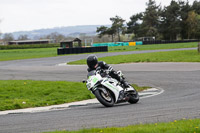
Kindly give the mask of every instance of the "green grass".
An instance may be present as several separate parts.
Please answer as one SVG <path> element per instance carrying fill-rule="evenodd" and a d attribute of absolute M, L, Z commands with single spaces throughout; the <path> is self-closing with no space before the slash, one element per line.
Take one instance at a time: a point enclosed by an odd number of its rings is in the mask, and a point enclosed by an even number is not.
<path fill-rule="evenodd" d="M 133 125 L 125 127 L 116 127 L 102 128 L 84 129 L 77 131 L 60 131 L 48 132 L 51 133 L 199 133 L 200 131 L 200 119 L 195 119 L 191 120 L 191 119 L 189 120 L 175 120 L 172 122 L 163 123 L 145 124 Z"/>
<path fill-rule="evenodd" d="M 33 49 L 23 49 L 7 50 L 0 50 L 0 61 L 14 60 L 21 59 L 26 59 L 37 58 L 48 57 L 52 57 L 57 56 L 57 48 L 35 48 Z"/>
<path fill-rule="evenodd" d="M 58 47 L 61 45 L 59 44 L 53 43 L 55 44 L 30 44 L 16 45 L 0 45 L 0 50 L 13 49 L 24 49 L 39 48 L 47 48 Z"/>
<path fill-rule="evenodd" d="M 94 98 L 94 97 L 87 89 L 83 83 L 77 82 L 57 81 L 41 81 L 21 80 L 0 80 L 0 111 L 5 110 L 18 109 L 30 107 L 35 107 L 51 105 L 58 104 L 66 103 L 88 99 Z"/>
<path fill-rule="evenodd" d="M 104 61 L 109 64 L 119 64 L 124 63 L 141 62 L 200 62 L 200 54 L 198 54 L 197 50 L 185 50 L 183 51 L 177 51 L 163 52 L 147 53 L 137 54 L 125 55 L 111 56 L 107 57 L 99 58 L 100 61 Z M 86 59 L 77 61 L 71 62 L 67 63 L 69 64 L 86 64 Z"/>
<path fill-rule="evenodd" d="M 93 94 L 86 88 L 86 85 L 80 82 L 55 81 L 42 81 L 22 80 L 0 80 L 0 111 L 6 110 L 17 109 L 32 107 L 46 106 L 51 105 L 66 103 L 83 100 L 95 98 Z M 140 87 L 136 85 L 134 85 L 138 91 L 145 89 L 149 87 Z"/>
<path fill-rule="evenodd" d="M 57 48 L 33 48 L 31 49 L 22 49 L 4 50 L 0 50 L 0 61 L 14 60 L 23 59 L 39 58 L 46 57 L 51 57 L 58 56 L 57 53 Z M 147 50 L 167 49 L 182 48 L 184 48 L 197 47 L 197 43 L 182 43 L 178 44 L 159 44 L 153 45 L 129 46 L 123 46 L 113 47 L 109 47 L 109 52 L 115 52 L 130 51 Z"/>
<path fill-rule="evenodd" d="M 133 51 L 148 50 L 154 50 L 165 49 L 169 49 L 184 48 L 188 48 L 197 47 L 198 43 L 197 42 L 193 42 L 191 43 L 181 43 L 165 44 L 159 44 L 149 45 L 145 45 L 129 46 L 121 46 L 113 47 L 109 47 L 109 52 L 118 52 L 129 51 Z"/>
<path fill-rule="evenodd" d="M 135 84 L 131 84 L 134 88 L 135 89 L 139 92 L 140 92 L 147 89 L 152 88 L 148 86 L 139 86 Z"/>

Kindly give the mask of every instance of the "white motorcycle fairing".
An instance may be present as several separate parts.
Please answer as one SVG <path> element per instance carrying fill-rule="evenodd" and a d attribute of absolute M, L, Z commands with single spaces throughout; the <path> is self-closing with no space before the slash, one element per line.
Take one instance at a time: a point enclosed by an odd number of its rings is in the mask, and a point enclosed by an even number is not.
<path fill-rule="evenodd" d="M 120 85 L 120 83 L 115 79 L 108 77 L 100 77 L 102 76 L 98 73 L 96 73 L 96 74 L 89 77 L 87 81 L 87 84 L 86 85 L 89 90 L 94 91 L 97 89 L 99 84 L 96 83 L 100 82 L 100 86 L 101 85 L 110 90 L 114 95 L 115 99 L 115 103 L 117 103 L 120 95 L 120 92 L 124 90 Z M 130 87 L 125 89 L 125 91 L 134 91 L 134 90 L 130 85 Z"/>
<path fill-rule="evenodd" d="M 110 78 L 104 78 L 104 80 L 100 83 L 108 89 L 112 91 L 115 96 L 115 104 L 117 102 L 119 97 L 120 91 L 121 91 L 125 90 L 120 86 L 118 81 L 114 79 Z"/>
<path fill-rule="evenodd" d="M 130 84 L 128 88 L 123 88 L 123 85 L 117 80 L 113 78 L 112 78 L 108 75 L 103 74 L 105 73 L 101 73 L 105 71 L 98 70 L 100 71 L 92 70 L 94 71 L 90 71 L 87 76 L 88 78 L 87 80 L 83 80 L 83 83 L 86 83 L 87 88 L 94 94 L 100 103 L 107 107 L 112 107 L 115 103 L 128 102 L 132 104 L 134 104 L 138 102 L 139 100 L 139 96 L 136 90 L 135 90 Z"/>

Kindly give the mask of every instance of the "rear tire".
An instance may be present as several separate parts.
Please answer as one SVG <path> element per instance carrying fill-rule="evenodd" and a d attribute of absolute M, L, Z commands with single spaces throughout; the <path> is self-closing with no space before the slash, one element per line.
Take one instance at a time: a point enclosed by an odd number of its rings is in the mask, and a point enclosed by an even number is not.
<path fill-rule="evenodd" d="M 108 95 L 106 96 L 103 91 L 104 90 L 102 90 L 98 88 L 99 89 L 95 90 L 94 94 L 100 103 L 104 105 L 106 107 L 112 107 L 114 104 L 114 99 L 110 91 L 106 89 L 105 90 L 107 91 Z"/>

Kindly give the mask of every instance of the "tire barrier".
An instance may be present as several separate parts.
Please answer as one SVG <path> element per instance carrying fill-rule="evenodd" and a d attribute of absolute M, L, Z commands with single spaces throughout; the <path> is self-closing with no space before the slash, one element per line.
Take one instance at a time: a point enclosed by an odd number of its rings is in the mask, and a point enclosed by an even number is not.
<path fill-rule="evenodd" d="M 113 46 L 132 46 L 141 45 L 144 43 L 141 41 L 137 41 L 135 42 L 114 42 L 110 43 L 112 42 L 108 43 L 96 43 L 92 45 L 93 47 L 104 46 L 112 47 Z"/>
<path fill-rule="evenodd" d="M 197 42 L 200 40 L 171 40 L 173 41 L 165 40 L 156 40 L 154 41 L 143 41 L 143 45 L 157 44 L 161 44 L 174 43 L 184 43 L 193 42 Z"/>
<path fill-rule="evenodd" d="M 67 54 L 74 54 L 85 53 L 100 52 L 108 52 L 108 47 L 106 46 L 103 46 L 99 47 L 84 47 L 70 48 L 59 48 L 57 49 L 57 53 L 58 55 Z"/>
<path fill-rule="evenodd" d="M 96 43 L 92 45 L 93 47 L 106 46 L 110 47 L 113 46 L 129 46 L 144 45 L 158 44 L 162 44 L 177 43 L 182 43 L 195 42 L 199 42 L 200 40 L 196 40 L 198 39 L 194 40 L 170 40 L 172 41 L 168 40 L 162 40 L 146 41 L 140 41 L 124 42 L 120 42 L 104 43 Z"/>

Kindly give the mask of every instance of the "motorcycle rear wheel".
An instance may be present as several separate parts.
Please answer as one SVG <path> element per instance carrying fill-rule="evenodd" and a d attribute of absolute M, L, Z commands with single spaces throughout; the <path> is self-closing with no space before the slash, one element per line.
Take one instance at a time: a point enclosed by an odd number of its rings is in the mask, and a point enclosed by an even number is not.
<path fill-rule="evenodd" d="M 110 91 L 104 88 L 100 89 L 102 88 L 97 88 L 99 89 L 95 90 L 94 94 L 100 103 L 102 104 L 106 107 L 112 107 L 114 104 L 114 99 Z M 107 94 L 104 93 L 102 89 L 106 90 L 107 92 Z"/>

